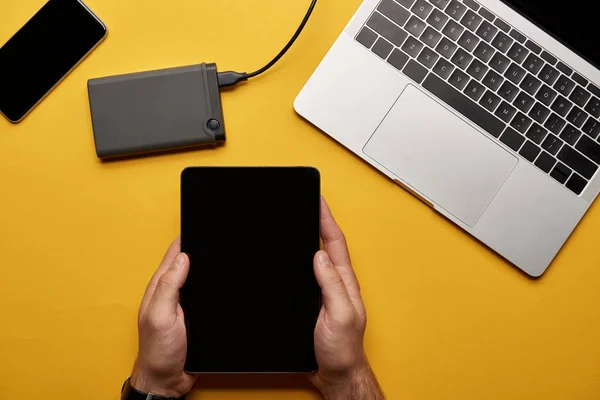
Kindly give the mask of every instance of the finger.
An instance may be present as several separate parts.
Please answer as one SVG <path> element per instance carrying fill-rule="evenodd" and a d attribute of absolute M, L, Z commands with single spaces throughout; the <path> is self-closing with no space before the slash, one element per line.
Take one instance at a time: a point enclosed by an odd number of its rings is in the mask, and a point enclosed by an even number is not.
<path fill-rule="evenodd" d="M 314 262 L 314 270 L 317 281 L 321 289 L 324 307 L 333 313 L 345 313 L 350 303 L 350 299 L 342 278 L 336 269 L 334 268 L 330 258 L 326 251 L 321 250 L 315 255 Z"/>
<path fill-rule="evenodd" d="M 175 259 L 170 267 L 158 280 L 150 305 L 151 309 L 159 315 L 171 315 L 176 316 L 179 304 L 180 290 L 187 278 L 189 270 L 189 259 L 186 254 L 180 253 Z"/>
<path fill-rule="evenodd" d="M 325 199 L 321 197 L 321 236 L 323 240 L 325 250 L 329 254 L 334 265 L 343 279 L 349 293 L 353 300 L 360 300 L 360 288 L 358 280 L 353 269 L 346 240 L 342 230 L 336 222 L 331 212 Z"/>
<path fill-rule="evenodd" d="M 158 281 L 161 276 L 169 269 L 176 257 L 181 251 L 181 242 L 180 237 L 177 237 L 172 243 L 168 249 L 159 267 L 152 277 L 147 286 L 141 303 L 140 310 L 141 314 L 146 309 L 152 298 Z"/>

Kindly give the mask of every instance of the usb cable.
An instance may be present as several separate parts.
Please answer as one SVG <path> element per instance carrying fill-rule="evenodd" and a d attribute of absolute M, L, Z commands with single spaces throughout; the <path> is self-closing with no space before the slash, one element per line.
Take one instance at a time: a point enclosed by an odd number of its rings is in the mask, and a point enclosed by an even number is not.
<path fill-rule="evenodd" d="M 302 32 L 312 14 L 318 0 L 312 0 L 311 4 L 305 16 L 300 25 L 291 39 L 275 58 L 262 68 L 250 73 L 229 71 L 218 73 L 218 83 L 221 88 L 235 85 L 239 83 L 255 77 L 262 74 L 268 70 L 280 60 L 287 52 L 290 49 Z"/>

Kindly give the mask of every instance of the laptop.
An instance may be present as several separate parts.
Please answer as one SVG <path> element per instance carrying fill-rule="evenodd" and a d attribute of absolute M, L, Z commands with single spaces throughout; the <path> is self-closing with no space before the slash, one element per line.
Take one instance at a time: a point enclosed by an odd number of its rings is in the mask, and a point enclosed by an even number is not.
<path fill-rule="evenodd" d="M 296 99 L 294 106 L 299 114 L 530 276 L 539 277 L 544 273 L 598 194 L 600 187 L 599 165 L 600 161 L 600 47 L 596 44 L 597 18 L 583 2 L 520 0 L 365 0 Z"/>

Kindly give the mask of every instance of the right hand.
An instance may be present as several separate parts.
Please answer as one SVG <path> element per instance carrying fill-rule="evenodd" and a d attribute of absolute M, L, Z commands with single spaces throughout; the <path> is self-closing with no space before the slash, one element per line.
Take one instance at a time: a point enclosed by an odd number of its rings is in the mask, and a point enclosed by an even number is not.
<path fill-rule="evenodd" d="M 366 311 L 361 297 L 359 284 L 353 269 L 345 237 L 342 231 L 335 221 L 325 200 L 321 199 L 321 232 L 324 248 L 314 256 L 314 269 L 317 280 L 322 292 L 323 303 L 315 331 L 315 348 L 319 371 L 309 378 L 328 400 L 339 399 L 384 399 L 377 381 L 370 368 L 364 352 L 363 341 L 366 325 Z"/>

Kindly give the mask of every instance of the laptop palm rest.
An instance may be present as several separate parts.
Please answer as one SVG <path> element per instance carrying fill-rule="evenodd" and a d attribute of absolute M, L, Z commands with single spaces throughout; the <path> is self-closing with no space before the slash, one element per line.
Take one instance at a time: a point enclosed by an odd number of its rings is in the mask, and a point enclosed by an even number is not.
<path fill-rule="evenodd" d="M 518 159 L 442 105 L 412 85 L 408 85 L 364 148 L 364 153 L 433 203 L 442 208 L 469 226 L 473 227 L 518 163 Z"/>

